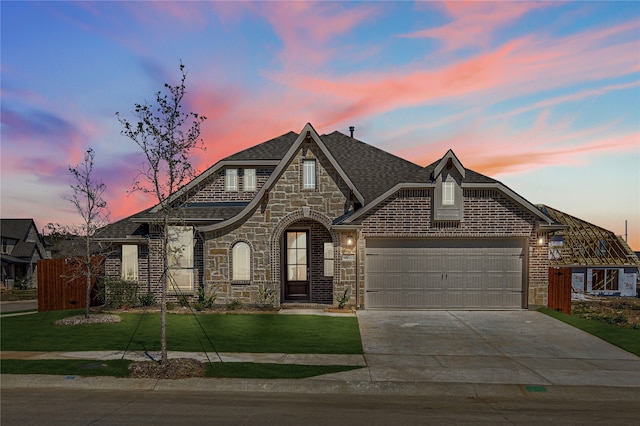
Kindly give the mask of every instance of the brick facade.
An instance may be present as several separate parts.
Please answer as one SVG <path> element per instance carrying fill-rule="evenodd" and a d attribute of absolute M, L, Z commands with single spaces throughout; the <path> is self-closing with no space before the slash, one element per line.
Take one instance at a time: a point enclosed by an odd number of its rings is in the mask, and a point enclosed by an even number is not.
<path fill-rule="evenodd" d="M 363 217 L 358 248 L 359 259 L 364 259 L 365 242 L 366 238 L 518 238 L 527 240 L 528 252 L 524 274 L 527 288 L 527 305 L 532 306 L 546 306 L 547 298 L 547 277 L 548 271 L 547 248 L 548 235 L 536 231 L 536 218 L 517 203 L 496 189 L 463 189 L 463 217 L 461 221 L 442 222 L 434 221 L 431 209 L 434 191 L 430 188 L 420 189 L 401 190 L 391 196 L 377 208 Z M 358 284 L 360 300 L 364 300 L 364 262 L 360 262 Z M 541 246 L 538 242 L 539 238 L 544 242 Z"/>

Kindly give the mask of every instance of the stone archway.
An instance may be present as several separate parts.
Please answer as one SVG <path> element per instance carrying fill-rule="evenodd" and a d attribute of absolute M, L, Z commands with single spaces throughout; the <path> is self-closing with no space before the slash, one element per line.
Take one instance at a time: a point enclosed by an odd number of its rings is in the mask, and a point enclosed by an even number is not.
<path fill-rule="evenodd" d="M 303 209 L 285 216 L 275 228 L 271 238 L 271 268 L 274 280 L 279 285 L 281 297 L 280 302 L 299 302 L 325 304 L 333 304 L 333 296 L 334 283 L 337 273 L 334 266 L 330 272 L 325 270 L 324 255 L 324 243 L 330 243 L 334 249 L 339 245 L 339 237 L 331 228 L 331 221 L 322 214 L 307 209 Z M 286 238 L 294 234 L 306 241 L 308 254 L 306 258 L 307 273 L 297 277 L 291 277 L 291 268 L 295 268 L 287 257 Z"/>

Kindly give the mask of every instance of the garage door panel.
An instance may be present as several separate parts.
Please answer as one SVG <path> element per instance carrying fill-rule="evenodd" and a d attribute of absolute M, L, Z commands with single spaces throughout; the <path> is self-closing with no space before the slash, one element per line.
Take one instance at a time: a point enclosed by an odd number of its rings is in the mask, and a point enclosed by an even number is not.
<path fill-rule="evenodd" d="M 422 309 L 498 309 L 521 308 L 523 303 L 523 275 L 524 241 L 510 240 L 499 241 L 495 240 L 427 240 L 422 248 L 423 241 L 400 240 L 377 242 L 370 248 L 368 239 L 366 248 L 365 277 L 365 304 L 367 308 Z"/>

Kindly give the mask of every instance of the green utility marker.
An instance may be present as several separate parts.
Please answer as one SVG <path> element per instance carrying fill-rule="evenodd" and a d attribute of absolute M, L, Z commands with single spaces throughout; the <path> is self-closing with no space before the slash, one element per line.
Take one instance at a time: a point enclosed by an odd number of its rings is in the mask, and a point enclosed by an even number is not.
<path fill-rule="evenodd" d="M 547 392 L 547 390 L 545 386 L 525 386 L 525 390 L 528 392 L 535 393 L 543 393 Z"/>

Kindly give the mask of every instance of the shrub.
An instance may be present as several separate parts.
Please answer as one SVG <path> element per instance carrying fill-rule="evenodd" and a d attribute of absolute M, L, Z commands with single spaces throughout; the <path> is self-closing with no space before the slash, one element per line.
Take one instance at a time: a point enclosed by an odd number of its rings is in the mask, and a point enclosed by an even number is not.
<path fill-rule="evenodd" d="M 349 288 L 347 288 L 342 295 L 340 295 L 336 296 L 336 300 L 338 303 L 338 308 L 343 309 L 348 301 L 349 301 L 349 296 L 348 291 L 349 293 Z"/>
<path fill-rule="evenodd" d="M 181 307 L 188 307 L 190 304 L 187 295 L 180 293 L 178 296 L 178 302 Z"/>
<path fill-rule="evenodd" d="M 138 284 L 135 282 L 123 280 L 118 277 L 106 277 L 103 285 L 100 291 L 99 297 L 107 308 L 112 309 L 119 309 L 127 305 L 134 305 L 138 299 Z"/>
<path fill-rule="evenodd" d="M 151 306 L 155 304 L 155 296 L 153 292 L 148 292 L 144 294 L 143 294 L 138 297 L 139 302 L 141 305 L 146 307 Z"/>
<path fill-rule="evenodd" d="M 198 292 L 198 303 L 201 307 L 201 309 L 195 309 L 199 310 L 211 308 L 215 302 L 217 298 L 217 287 L 213 287 L 213 289 L 208 293 L 206 293 L 204 287 L 199 287 Z"/>
<path fill-rule="evenodd" d="M 32 287 L 31 282 L 31 278 L 29 277 L 22 277 L 14 280 L 14 289 L 19 290 L 26 290 Z"/>
<path fill-rule="evenodd" d="M 235 310 L 240 308 L 244 305 L 243 304 L 240 300 L 236 299 L 233 299 L 228 303 L 227 308 L 231 310 Z"/>
<path fill-rule="evenodd" d="M 272 306 L 275 301 L 276 293 L 275 289 L 271 288 L 261 285 L 258 291 L 257 306 Z"/>

